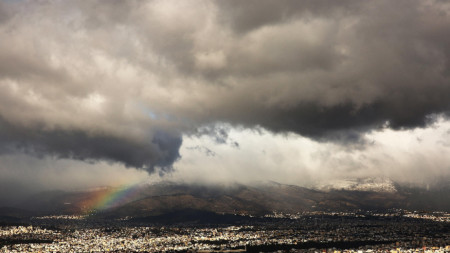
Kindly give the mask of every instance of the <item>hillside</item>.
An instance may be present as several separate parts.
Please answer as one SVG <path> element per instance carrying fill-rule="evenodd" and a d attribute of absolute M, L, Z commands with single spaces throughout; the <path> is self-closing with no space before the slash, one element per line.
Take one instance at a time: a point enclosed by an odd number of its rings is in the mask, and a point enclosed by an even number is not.
<path fill-rule="evenodd" d="M 351 210 L 355 209 L 378 210 L 393 208 L 401 208 L 413 210 L 437 210 L 450 211 L 449 195 L 450 189 L 444 188 L 428 191 L 424 189 L 396 186 L 396 191 L 379 191 L 334 189 L 320 190 L 270 182 L 257 184 L 252 186 L 237 184 L 225 186 L 215 186 L 193 185 L 164 182 L 158 184 L 139 186 L 125 190 L 113 188 L 103 188 L 86 191 L 70 192 L 56 191 L 40 193 L 25 200 L 15 207 L 35 215 L 58 214 L 83 214 L 94 212 L 109 217 L 123 217 L 127 216 L 140 217 L 154 216 L 186 209 L 230 214 L 263 215 L 275 211 L 289 213 L 317 210 Z M 3 208 L 3 210 L 15 210 L 11 209 Z M 105 202 L 107 198 L 110 202 Z"/>

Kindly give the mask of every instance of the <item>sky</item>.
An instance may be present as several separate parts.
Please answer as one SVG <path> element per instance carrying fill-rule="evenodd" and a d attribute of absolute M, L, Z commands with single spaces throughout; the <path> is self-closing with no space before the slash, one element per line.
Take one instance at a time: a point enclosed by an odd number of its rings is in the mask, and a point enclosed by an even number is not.
<path fill-rule="evenodd" d="M 4 194 L 53 189 L 81 189 L 98 186 L 155 182 L 159 180 L 171 180 L 195 183 L 246 183 L 269 180 L 310 187 L 337 179 L 381 177 L 404 183 L 435 186 L 450 179 L 450 19 L 450 2 L 438 0 L 360 1 L 229 0 L 225 1 L 177 0 L 73 1 L 60 0 L 18 1 L 0 0 L 0 189 Z"/>

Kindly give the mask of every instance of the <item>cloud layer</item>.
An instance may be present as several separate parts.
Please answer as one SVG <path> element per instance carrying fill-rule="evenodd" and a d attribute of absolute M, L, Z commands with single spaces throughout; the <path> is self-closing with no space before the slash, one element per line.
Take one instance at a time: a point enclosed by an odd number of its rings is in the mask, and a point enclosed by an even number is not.
<path fill-rule="evenodd" d="M 176 170 L 165 177 L 172 180 L 190 183 L 214 184 L 239 182 L 245 184 L 271 180 L 282 183 L 311 187 L 330 185 L 340 180 L 363 178 L 388 178 L 397 183 L 418 186 L 431 186 L 448 185 L 450 178 L 450 122 L 439 119 L 432 127 L 421 129 L 396 131 L 386 128 L 363 135 L 371 142 L 362 149 L 346 148 L 339 144 L 318 142 L 295 134 L 274 134 L 266 130 L 230 129 L 227 143 L 219 143 L 213 138 L 206 136 L 196 136 L 186 137 L 180 151 L 183 158 L 174 164 Z M 239 147 L 232 145 L 234 140 L 239 140 Z"/>
<path fill-rule="evenodd" d="M 443 1 L 338 1 L 240 1 L 96 1 L 0 1 L 0 54 L 0 152 L 21 152 L 92 161 L 103 160 L 123 163 L 127 166 L 153 171 L 155 167 L 169 168 L 178 158 L 183 134 L 199 134 L 199 128 L 222 122 L 249 128 L 259 126 L 274 132 L 292 132 L 321 141 L 354 142 L 360 140 L 363 133 L 386 126 L 396 129 L 423 127 L 439 114 L 448 115 L 450 102 L 450 3 Z"/>

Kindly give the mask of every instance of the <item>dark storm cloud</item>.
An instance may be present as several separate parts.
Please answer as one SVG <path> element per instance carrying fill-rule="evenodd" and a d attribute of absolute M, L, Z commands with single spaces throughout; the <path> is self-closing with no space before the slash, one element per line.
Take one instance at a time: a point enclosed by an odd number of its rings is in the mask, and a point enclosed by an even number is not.
<path fill-rule="evenodd" d="M 218 19 L 231 26 L 234 31 L 241 33 L 248 32 L 254 29 L 269 25 L 275 25 L 284 22 L 288 22 L 297 18 L 305 18 L 329 16 L 339 14 L 348 14 L 357 9 L 361 5 L 360 1 L 348 0 L 336 2 L 318 0 L 306 1 L 284 0 L 278 1 L 264 0 L 260 1 L 256 0 L 242 1 L 237 0 L 223 1 L 220 0 L 215 3 L 220 6 L 221 11 Z"/>
<path fill-rule="evenodd" d="M 154 1 L 20 1 L 13 4 L 0 1 L 0 14 L 7 13 L 0 20 L 0 41 L 9 42 L 0 44 L 0 115 L 7 124 L 0 131 L 4 149 L 22 144 L 24 151 L 78 159 L 109 160 L 140 168 L 169 167 L 177 157 L 182 134 L 196 134 L 199 128 L 220 123 L 249 127 L 262 127 L 275 132 L 293 132 L 322 141 L 359 142 L 361 133 L 387 126 L 396 129 L 422 127 L 432 121 L 434 115 L 449 113 L 450 102 L 450 3 L 442 1 L 221 1 Z M 208 133 L 219 142 L 226 142 L 228 132 L 214 129 Z"/>
<path fill-rule="evenodd" d="M 219 106 L 227 117 L 234 119 L 236 124 L 260 125 L 275 131 L 291 131 L 319 139 L 332 139 L 348 132 L 350 136 L 387 124 L 394 129 L 422 127 L 429 123 L 433 114 L 448 113 L 450 104 L 448 98 L 450 94 L 450 40 L 450 30 L 446 28 L 450 25 L 449 4 L 441 2 L 399 1 L 358 2 L 355 7 L 341 2 L 335 6 L 324 6 L 321 1 L 305 2 L 292 1 L 279 2 L 264 1 L 260 2 L 238 1 L 233 4 L 229 2 L 224 3 L 224 16 L 231 16 L 230 27 L 242 37 L 250 36 L 249 45 L 236 46 L 237 51 L 228 53 L 229 67 L 223 69 L 222 76 L 232 76 L 237 84 L 246 88 L 232 88 L 239 90 Z M 312 37 L 313 44 L 308 38 Z"/>
<path fill-rule="evenodd" d="M 407 103 L 409 101 L 377 101 L 367 105 L 364 105 L 358 108 L 350 102 L 336 105 L 331 107 L 318 105 L 313 103 L 307 103 L 301 104 L 288 108 L 251 108 L 255 111 L 248 111 L 242 114 L 236 114 L 236 118 L 234 123 L 248 125 L 260 125 L 274 132 L 297 132 L 304 136 L 311 137 L 317 140 L 324 141 L 334 141 L 346 143 L 357 142 L 362 141 L 359 134 L 385 126 L 395 129 L 423 127 L 435 121 L 436 117 L 433 113 L 449 111 L 449 109 L 444 100 L 450 90 L 444 88 L 441 98 L 437 98 L 437 94 L 434 96 L 438 101 L 430 99 L 425 103 L 417 104 L 413 102 Z M 247 115 L 259 115 L 261 118 L 252 117 Z"/>
<path fill-rule="evenodd" d="M 0 2 L 0 23 L 8 19 L 9 17 L 9 12 L 8 12 L 6 7 L 4 5 L 6 4 L 2 2 Z"/>
<path fill-rule="evenodd" d="M 141 168 L 153 173 L 155 166 L 167 171 L 170 169 L 173 162 L 180 157 L 178 151 L 181 145 L 182 141 L 180 136 L 159 131 L 155 133 L 152 139 L 146 140 L 134 140 L 112 136 L 100 133 L 87 133 L 82 131 L 70 130 L 48 130 L 38 127 L 30 128 L 13 126 L 0 119 L 0 154 L 19 152 L 30 154 L 34 156 L 40 156 L 49 155 L 58 158 L 67 158 L 71 159 L 84 160 L 88 162 L 95 162 L 101 160 L 123 163 L 126 167 Z"/>

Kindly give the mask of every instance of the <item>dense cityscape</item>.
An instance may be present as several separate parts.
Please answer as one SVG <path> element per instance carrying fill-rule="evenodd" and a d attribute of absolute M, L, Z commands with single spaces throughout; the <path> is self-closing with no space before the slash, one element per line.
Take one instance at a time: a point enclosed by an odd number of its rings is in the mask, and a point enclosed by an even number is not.
<path fill-rule="evenodd" d="M 293 214 L 274 213 L 265 217 L 248 219 L 234 224 L 200 224 L 194 221 L 180 224 L 145 224 L 137 222 L 132 219 L 99 220 L 89 216 L 70 215 L 35 217 L 31 219 L 27 225 L 3 226 L 0 231 L 0 252 L 104 252 L 108 251 L 119 252 L 236 252 L 274 252 L 278 251 L 297 252 L 450 252 L 450 213 L 434 212 L 427 213 L 413 212 L 397 209 L 386 212 L 359 211 L 351 212 L 308 212 Z"/>

